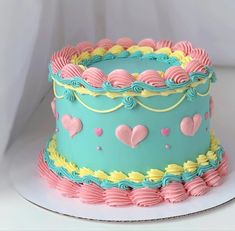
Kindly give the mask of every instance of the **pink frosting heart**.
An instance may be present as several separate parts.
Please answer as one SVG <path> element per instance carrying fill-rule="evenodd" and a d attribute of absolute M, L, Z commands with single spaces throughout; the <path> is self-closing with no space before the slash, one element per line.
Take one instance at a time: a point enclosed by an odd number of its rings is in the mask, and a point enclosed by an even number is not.
<path fill-rule="evenodd" d="M 162 128 L 161 130 L 161 134 L 164 136 L 168 136 L 170 132 L 170 129 L 168 128 Z"/>
<path fill-rule="evenodd" d="M 138 125 L 133 128 L 128 127 L 130 126 L 125 125 L 121 125 L 117 127 L 115 133 L 117 137 L 119 140 L 133 148 L 135 148 L 139 143 L 145 139 L 148 134 L 148 129 L 142 125 Z"/>
<path fill-rule="evenodd" d="M 184 117 L 181 122 L 180 125 L 181 130 L 184 135 L 189 136 L 194 136 L 198 130 L 201 124 L 202 118 L 203 117 L 199 114 L 196 114 L 192 117 Z"/>
<path fill-rule="evenodd" d="M 78 118 L 71 117 L 70 115 L 64 115 L 61 120 L 62 124 L 67 131 L 68 131 L 71 137 L 75 136 L 75 135 L 81 131 L 82 127 L 82 123 L 80 119 Z"/>
<path fill-rule="evenodd" d="M 101 128 L 95 128 L 94 131 L 95 135 L 98 136 L 102 136 L 103 133 L 103 129 Z"/>

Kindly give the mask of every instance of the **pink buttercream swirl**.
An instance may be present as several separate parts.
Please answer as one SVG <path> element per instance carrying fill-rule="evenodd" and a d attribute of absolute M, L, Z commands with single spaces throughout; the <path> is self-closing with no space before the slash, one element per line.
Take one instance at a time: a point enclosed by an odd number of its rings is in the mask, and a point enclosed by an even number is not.
<path fill-rule="evenodd" d="M 185 183 L 185 188 L 189 194 L 190 195 L 194 196 L 198 196 L 203 195 L 208 192 L 209 188 L 206 184 L 204 180 L 203 179 L 199 177 L 195 177 L 194 179 L 190 181 Z"/>
<path fill-rule="evenodd" d="M 81 187 L 80 185 L 68 180 L 69 179 L 63 178 L 61 178 L 58 182 L 56 188 L 60 191 L 62 195 L 67 196 L 65 197 L 75 198 L 79 197 L 79 192 Z"/>
<path fill-rule="evenodd" d="M 130 74 L 125 70 L 119 69 L 117 69 L 108 74 L 108 82 L 110 82 L 113 87 L 122 88 L 130 86 L 135 79 L 133 78 L 131 74 Z"/>
<path fill-rule="evenodd" d="M 207 72 L 205 66 L 206 65 L 204 65 L 198 61 L 197 60 L 193 60 L 187 64 L 185 68 L 185 70 L 187 73 L 196 72 L 200 72 L 205 73 Z"/>
<path fill-rule="evenodd" d="M 90 53 L 91 52 L 93 51 L 94 47 L 94 46 L 91 42 L 87 41 L 82 41 L 84 42 L 79 42 L 76 46 L 76 48 L 82 52 L 86 52 L 86 51 Z"/>
<path fill-rule="evenodd" d="M 216 170 L 212 169 L 204 173 L 202 177 L 208 186 L 213 187 L 217 186 L 221 184 L 221 178 Z"/>
<path fill-rule="evenodd" d="M 55 74 L 60 70 L 67 64 L 70 63 L 71 57 L 76 54 L 78 54 L 78 51 L 73 47 L 69 46 L 62 49 L 61 50 L 54 53 L 51 58 L 52 68 L 53 73 Z"/>
<path fill-rule="evenodd" d="M 64 57 L 60 56 L 62 57 L 58 57 L 53 61 L 51 62 L 52 68 L 52 72 L 55 74 L 60 70 L 67 64 L 69 64 L 70 60 L 68 58 Z"/>
<path fill-rule="evenodd" d="M 43 155 L 44 151 L 41 151 L 39 154 L 38 161 L 38 165 L 39 175 L 44 178 L 45 178 L 49 186 L 53 188 L 56 188 L 57 184 L 61 181 L 61 178 L 58 176 L 48 168 L 47 164 L 45 163 L 43 159 Z"/>
<path fill-rule="evenodd" d="M 53 62 L 57 60 L 58 58 L 62 57 L 66 59 L 70 59 L 73 55 L 77 54 L 77 52 L 76 48 L 75 48 L 71 46 L 67 46 L 56 52 L 52 55 L 51 60 Z"/>
<path fill-rule="evenodd" d="M 161 41 L 157 41 L 155 47 L 155 49 L 159 49 L 164 47 L 168 47 L 171 48 L 173 44 L 172 41 L 168 40 L 159 40 Z"/>
<path fill-rule="evenodd" d="M 81 76 L 83 72 L 82 68 L 81 68 L 77 65 L 73 64 L 69 63 L 71 64 L 67 64 L 62 68 L 60 77 L 65 79 L 70 78 L 77 77 Z"/>
<path fill-rule="evenodd" d="M 217 171 L 221 178 L 222 177 L 223 177 L 227 175 L 228 173 L 228 157 L 226 153 L 224 153 L 222 157 L 222 160 L 218 168 L 217 167 Z"/>
<path fill-rule="evenodd" d="M 135 44 L 133 40 L 131 38 L 127 37 L 123 37 L 119 38 L 116 42 L 116 44 L 117 44 L 121 46 L 126 49 L 127 49 L 133 45 Z"/>
<path fill-rule="evenodd" d="M 178 66 L 173 66 L 169 68 L 168 68 L 165 73 L 164 75 L 164 79 L 169 79 L 173 81 L 173 82 L 177 84 L 185 82 L 189 80 L 189 77 L 187 73 L 182 67 Z"/>
<path fill-rule="evenodd" d="M 161 194 L 164 199 L 168 202 L 175 203 L 182 201 L 188 198 L 188 195 L 183 185 L 184 184 L 182 184 L 178 182 L 174 182 L 170 183 L 161 189 Z"/>
<path fill-rule="evenodd" d="M 189 56 L 193 58 L 194 60 L 198 60 L 200 62 L 205 65 L 211 66 L 212 65 L 207 52 L 203 49 L 199 48 L 194 48 L 189 54 Z"/>
<path fill-rule="evenodd" d="M 163 200 L 162 196 L 161 195 L 160 190 L 156 189 L 145 188 L 141 188 L 139 189 L 133 189 L 130 194 L 130 198 L 131 198 L 133 204 L 138 206 L 143 207 L 153 206 L 158 204 L 162 202 Z"/>
<path fill-rule="evenodd" d="M 192 44 L 188 41 L 179 41 L 181 42 L 177 42 L 172 48 L 174 51 L 179 50 L 183 51 L 184 53 L 184 54 L 188 55 L 192 50 Z"/>
<path fill-rule="evenodd" d="M 108 39 L 109 38 L 105 38 L 100 40 L 99 40 L 96 45 L 97 47 L 101 47 L 105 49 L 105 50 L 109 50 L 113 45 L 113 44 L 112 40 Z"/>
<path fill-rule="evenodd" d="M 107 78 L 101 70 L 95 67 L 91 67 L 87 69 L 83 72 L 81 77 L 85 80 L 92 86 L 98 88 L 102 87 L 102 85 L 106 80 Z"/>
<path fill-rule="evenodd" d="M 139 75 L 138 80 L 139 81 L 140 81 L 155 87 L 164 87 L 165 85 L 165 81 L 160 75 L 157 71 L 153 70 L 147 70 L 143 72 Z"/>
<path fill-rule="evenodd" d="M 95 184 L 93 183 L 91 184 L 82 184 L 81 187 L 79 194 L 79 196 L 82 202 L 92 204 L 103 203 L 104 201 L 104 189 L 103 189 Z"/>
<path fill-rule="evenodd" d="M 126 190 L 115 188 L 109 188 L 111 189 L 106 189 L 104 193 L 105 201 L 105 202 L 107 205 L 116 207 L 116 206 L 120 207 L 121 206 L 127 206 L 132 204 L 132 203 L 129 197 L 130 191 L 131 190 Z"/>
<path fill-rule="evenodd" d="M 156 44 L 155 40 L 154 40 L 150 38 L 148 38 L 141 40 L 138 44 L 139 46 L 143 46 L 152 47 L 154 50 L 156 45 Z"/>

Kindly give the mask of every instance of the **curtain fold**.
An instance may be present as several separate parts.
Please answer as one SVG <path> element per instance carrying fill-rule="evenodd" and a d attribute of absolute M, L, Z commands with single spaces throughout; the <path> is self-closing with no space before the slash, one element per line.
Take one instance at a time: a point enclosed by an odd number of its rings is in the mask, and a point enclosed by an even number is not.
<path fill-rule="evenodd" d="M 68 44 L 76 45 L 77 41 L 88 40 L 94 42 L 104 37 L 110 38 L 114 40 L 122 36 L 128 36 L 137 41 L 142 38 L 149 37 L 157 39 L 168 38 L 174 41 L 189 40 L 196 46 L 205 48 L 211 56 L 213 63 L 217 65 L 235 66 L 235 48 L 234 44 L 235 32 L 235 2 L 231 0 L 219 1 L 209 0 L 205 1 L 201 0 L 166 0 L 162 1 L 148 0 L 74 0 L 65 1 L 53 0 L 6 0 L 0 2 L 0 29 L 1 37 L 0 50 L 1 54 L 0 67 L 1 78 L 0 91 L 0 113 L 1 117 L 0 122 L 1 137 L 0 142 L 0 155 L 5 150 L 6 146 L 18 136 L 33 112 L 49 89 L 50 85 L 47 81 L 47 68 L 50 56 L 56 50 Z"/>

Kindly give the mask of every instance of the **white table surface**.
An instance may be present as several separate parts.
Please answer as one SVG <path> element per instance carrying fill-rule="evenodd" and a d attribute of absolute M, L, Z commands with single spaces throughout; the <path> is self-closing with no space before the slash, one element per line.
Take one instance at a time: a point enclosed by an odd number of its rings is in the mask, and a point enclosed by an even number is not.
<path fill-rule="evenodd" d="M 42 122 L 49 118 L 52 120 L 49 103 L 52 98 L 51 92 L 44 100 L 27 125 L 21 135 L 12 145 L 7 151 L 4 159 L 0 165 L 0 230 L 157 230 L 235 230 L 235 201 L 226 204 L 214 209 L 198 214 L 171 219 L 152 222 L 124 223 L 111 223 L 85 220 L 68 217 L 50 212 L 40 208 L 28 202 L 19 196 L 11 185 L 8 175 L 9 163 L 13 155 L 17 154 L 14 148 L 21 140 L 36 140 L 41 129 L 45 129 Z M 227 129 L 230 139 L 225 140 L 221 136 L 220 138 L 229 155 L 233 155 L 232 150 L 235 150 L 235 122 L 233 121 L 235 117 L 235 97 L 232 92 L 235 85 L 235 69 L 223 68 L 217 68 L 217 74 L 219 81 L 213 86 L 212 93 L 214 97 L 216 109 L 215 113 L 213 126 L 218 136 L 222 130 Z M 47 129 L 49 135 L 53 130 L 53 122 Z"/>

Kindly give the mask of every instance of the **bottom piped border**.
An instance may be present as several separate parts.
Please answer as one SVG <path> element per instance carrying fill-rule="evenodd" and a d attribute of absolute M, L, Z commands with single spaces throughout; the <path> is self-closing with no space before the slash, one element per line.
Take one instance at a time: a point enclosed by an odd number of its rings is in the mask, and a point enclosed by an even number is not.
<path fill-rule="evenodd" d="M 222 155 L 222 160 L 216 169 L 210 169 L 201 176 L 198 176 L 189 181 L 184 184 L 176 181 L 173 181 L 166 185 L 160 188 L 150 188 L 124 189 L 120 189 L 115 187 L 104 189 L 94 183 L 76 183 L 56 174 L 51 170 L 49 168 L 43 158 L 44 150 L 39 153 L 38 166 L 40 176 L 44 178 L 48 183 L 50 187 L 55 188 L 60 191 L 61 194 L 67 197 L 78 198 L 84 203 L 93 204 L 105 203 L 109 206 L 128 206 L 133 205 L 145 207 L 156 205 L 164 201 L 174 203 L 182 201 L 186 199 L 190 196 L 199 196 L 203 195 L 209 191 L 210 187 L 214 187 L 219 185 L 222 183 L 222 179 L 228 172 L 228 158 L 225 152 Z"/>
<path fill-rule="evenodd" d="M 224 151 L 222 146 L 219 144 L 219 140 L 211 132 L 211 142 L 209 150 L 205 154 L 201 154 L 196 158 L 197 162 L 187 161 L 182 166 L 174 164 L 170 164 L 166 167 L 164 172 L 158 169 L 150 169 L 147 173 L 143 174 L 139 172 L 133 171 L 126 174 L 120 171 L 114 171 L 107 173 L 101 170 L 95 171 L 85 167 L 80 168 L 71 162 L 68 162 L 62 155 L 57 152 L 55 135 L 51 140 L 50 138 L 44 152 L 43 159 L 47 164 L 49 169 L 51 169 L 55 174 L 77 183 L 85 183 L 89 184 L 94 183 L 102 188 L 106 189 L 115 187 L 123 189 L 135 188 L 161 188 L 173 181 L 183 183 L 190 181 L 198 176 L 201 177 L 204 173 L 217 168 L 221 162 Z"/>

